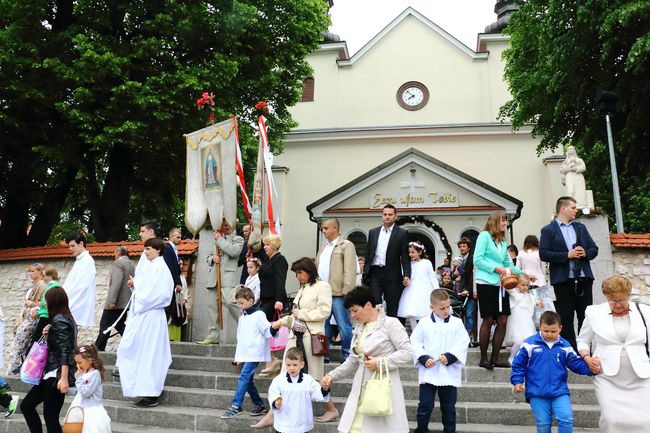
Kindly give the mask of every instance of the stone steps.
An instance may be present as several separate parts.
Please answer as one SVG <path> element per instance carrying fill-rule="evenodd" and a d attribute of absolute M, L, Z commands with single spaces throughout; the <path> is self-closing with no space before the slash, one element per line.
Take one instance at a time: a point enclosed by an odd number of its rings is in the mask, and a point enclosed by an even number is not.
<path fill-rule="evenodd" d="M 235 349 L 234 345 L 203 346 L 192 343 L 172 343 L 173 360 L 159 406 L 150 410 L 130 407 L 131 399 L 122 398 L 119 380 L 109 376 L 115 362 L 115 353 L 103 353 L 108 375 L 104 387 L 104 406 L 114 422 L 113 432 L 118 433 L 147 432 L 162 433 L 250 432 L 249 425 L 257 419 L 245 414 L 230 420 L 223 420 L 219 418 L 231 403 L 240 368 L 231 364 Z M 514 394 L 509 383 L 510 369 L 497 369 L 490 371 L 477 367 L 479 353 L 477 349 L 470 349 L 467 366 L 463 372 L 463 385 L 459 390 L 459 399 L 457 406 L 458 431 L 470 433 L 485 432 L 522 433 L 535 431 L 532 413 L 522 394 Z M 590 378 L 570 374 L 570 387 L 572 394 L 576 432 L 596 432 L 599 412 Z M 400 369 L 408 419 L 414 422 L 418 401 L 417 368 L 412 365 Z M 351 378 L 333 384 L 331 397 L 340 412 L 343 408 L 352 383 Z M 27 429 L 19 412 L 9 421 L 0 421 L 0 432 L 23 433 Z M 14 392 L 24 395 L 30 387 L 21 383 L 19 378 L 8 378 Z M 337 422 L 316 425 L 314 431 L 318 433 L 337 433 Z M 432 415 L 431 432 L 441 431 L 440 412 L 436 409 Z M 264 399 L 271 379 L 256 378 L 256 384 Z M 332 360 L 340 359 L 340 348 L 333 347 Z M 322 413 L 323 404 L 314 404 L 315 415 Z M 334 362 L 325 365 L 327 372 L 341 364 Z M 245 399 L 244 410 L 251 410 L 250 398 Z M 64 411 L 73 399 L 67 397 Z"/>

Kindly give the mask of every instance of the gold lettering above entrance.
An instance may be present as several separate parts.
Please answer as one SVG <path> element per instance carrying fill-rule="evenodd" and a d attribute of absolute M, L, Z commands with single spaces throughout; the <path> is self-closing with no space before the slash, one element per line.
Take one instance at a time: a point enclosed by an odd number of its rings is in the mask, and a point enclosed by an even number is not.
<path fill-rule="evenodd" d="M 391 204 L 397 208 L 413 208 L 436 207 L 459 207 L 458 193 L 446 191 L 431 191 L 427 192 L 401 192 L 397 193 L 393 192 L 383 192 L 371 193 L 369 199 L 369 209 L 378 209 L 387 204 Z"/>

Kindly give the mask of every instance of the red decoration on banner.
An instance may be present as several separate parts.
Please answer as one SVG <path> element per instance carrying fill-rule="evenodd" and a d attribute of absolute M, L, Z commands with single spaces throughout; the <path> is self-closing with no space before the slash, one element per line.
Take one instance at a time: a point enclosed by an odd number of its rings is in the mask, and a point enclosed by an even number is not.
<path fill-rule="evenodd" d="M 250 224 L 252 224 L 251 213 L 252 211 L 250 202 L 248 198 L 245 181 L 243 170 L 243 163 L 241 154 L 239 138 L 238 133 L 238 125 L 237 121 L 236 116 L 231 116 L 234 120 L 235 143 L 236 149 L 236 158 L 237 180 L 238 184 L 240 188 L 243 208 L 247 218 Z"/>

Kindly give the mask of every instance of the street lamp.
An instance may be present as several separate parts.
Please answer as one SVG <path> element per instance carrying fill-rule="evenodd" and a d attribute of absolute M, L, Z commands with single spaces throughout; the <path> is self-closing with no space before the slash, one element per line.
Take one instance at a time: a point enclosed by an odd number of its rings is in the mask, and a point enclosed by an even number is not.
<path fill-rule="evenodd" d="M 604 90 L 598 90 L 596 97 L 596 102 L 599 104 L 600 112 L 605 115 L 608 141 L 609 156 L 612 178 L 613 194 L 615 209 L 616 227 L 617 233 L 624 233 L 624 227 L 619 189 L 617 172 L 611 127 L 610 118 L 609 114 L 615 111 L 616 107 L 617 97 L 616 93 Z"/>

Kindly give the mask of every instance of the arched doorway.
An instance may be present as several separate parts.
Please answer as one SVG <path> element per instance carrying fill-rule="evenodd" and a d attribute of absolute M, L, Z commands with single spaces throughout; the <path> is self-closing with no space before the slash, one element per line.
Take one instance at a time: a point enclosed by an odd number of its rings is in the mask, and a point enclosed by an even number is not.
<path fill-rule="evenodd" d="M 417 242 L 421 244 L 425 247 L 426 253 L 435 270 L 436 265 L 435 260 L 436 262 L 436 250 L 433 242 L 430 237 L 420 232 L 416 231 L 408 231 L 409 242 Z"/>

